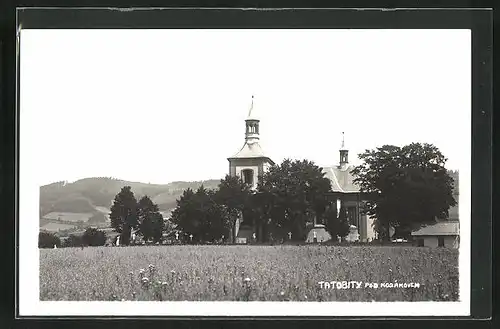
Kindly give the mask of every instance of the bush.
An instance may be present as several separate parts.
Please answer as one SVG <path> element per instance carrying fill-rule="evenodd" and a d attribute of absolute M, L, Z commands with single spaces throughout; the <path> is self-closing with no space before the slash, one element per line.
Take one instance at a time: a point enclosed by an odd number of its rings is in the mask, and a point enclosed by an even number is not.
<path fill-rule="evenodd" d="M 103 231 L 96 228 L 87 228 L 83 234 L 82 239 L 82 240 L 85 245 L 92 246 L 101 246 L 105 245 L 106 241 L 106 233 Z"/>
<path fill-rule="evenodd" d="M 39 248 L 52 248 L 55 246 L 60 247 L 61 245 L 61 241 L 59 237 L 56 234 L 48 232 L 40 232 L 39 235 L 39 242 L 38 244 Z"/>
<path fill-rule="evenodd" d="M 75 234 L 70 234 L 68 238 L 64 240 L 63 245 L 63 247 L 80 247 L 83 243 L 83 241 L 82 236 L 74 235 Z"/>

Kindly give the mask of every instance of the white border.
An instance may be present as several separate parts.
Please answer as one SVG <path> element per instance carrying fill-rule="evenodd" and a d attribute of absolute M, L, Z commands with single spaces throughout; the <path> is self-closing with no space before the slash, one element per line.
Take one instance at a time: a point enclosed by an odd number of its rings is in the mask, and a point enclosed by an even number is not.
<path fill-rule="evenodd" d="M 39 253 L 38 249 L 39 185 L 35 166 L 40 160 L 36 155 L 37 136 L 20 128 L 19 199 L 19 269 L 17 282 L 19 291 L 19 316 L 170 316 L 385 316 L 389 317 L 402 316 L 470 316 L 470 259 L 471 177 L 471 113 L 469 112 L 461 127 L 455 127 L 466 134 L 463 143 L 463 162 L 459 169 L 460 173 L 459 185 L 460 191 L 459 201 L 460 235 L 459 264 L 460 279 L 459 284 L 461 301 L 457 302 L 296 302 L 40 302 L 39 297 Z M 29 122 L 30 118 L 20 111 L 18 115 L 20 122 Z M 469 43 L 471 48 L 471 35 L 469 30 Z"/>

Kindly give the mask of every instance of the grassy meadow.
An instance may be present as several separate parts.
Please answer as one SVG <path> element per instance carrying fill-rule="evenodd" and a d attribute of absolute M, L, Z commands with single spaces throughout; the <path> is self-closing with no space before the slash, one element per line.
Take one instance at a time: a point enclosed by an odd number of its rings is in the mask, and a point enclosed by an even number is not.
<path fill-rule="evenodd" d="M 40 300 L 90 301 L 127 300 L 150 301 L 155 300 L 184 301 L 344 301 L 458 301 L 458 251 L 444 248 L 352 246 L 194 246 L 179 246 L 117 247 L 104 247 L 40 249 Z M 420 287 L 391 287 L 387 283 L 418 283 Z M 347 290 L 330 281 L 357 281 L 358 285 L 350 282 Z M 330 282 L 330 287 L 318 283 L 322 281 Z"/>

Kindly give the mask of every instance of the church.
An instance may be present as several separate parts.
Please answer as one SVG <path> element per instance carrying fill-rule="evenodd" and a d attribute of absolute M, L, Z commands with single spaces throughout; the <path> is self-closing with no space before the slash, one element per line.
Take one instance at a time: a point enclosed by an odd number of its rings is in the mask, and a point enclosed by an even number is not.
<path fill-rule="evenodd" d="M 353 166 L 349 165 L 348 156 L 348 150 L 345 146 L 344 141 L 342 137 L 342 142 L 339 152 L 339 161 L 337 165 L 322 168 L 326 178 L 330 179 L 331 185 L 331 191 L 327 197 L 333 202 L 337 202 L 337 208 L 344 206 L 346 210 L 348 219 L 351 229 L 350 239 L 356 241 L 367 242 L 375 239 L 375 233 L 372 226 L 373 220 L 368 216 L 360 212 L 363 202 L 363 198 L 358 186 L 353 183 L 354 178 L 351 172 Z M 257 189 L 258 177 L 268 170 L 271 166 L 275 164 L 271 158 L 263 150 L 260 144 L 260 137 L 259 130 L 260 120 L 253 115 L 254 99 L 252 95 L 252 100 L 249 112 L 245 123 L 245 139 L 243 147 L 234 155 L 228 158 L 229 164 L 229 175 L 239 177 L 254 190 Z M 254 236 L 262 234 L 258 227 L 240 227 L 241 219 L 236 222 L 235 229 L 236 243 L 246 243 Z M 315 223 L 315 227 L 325 227 L 320 223 Z"/>

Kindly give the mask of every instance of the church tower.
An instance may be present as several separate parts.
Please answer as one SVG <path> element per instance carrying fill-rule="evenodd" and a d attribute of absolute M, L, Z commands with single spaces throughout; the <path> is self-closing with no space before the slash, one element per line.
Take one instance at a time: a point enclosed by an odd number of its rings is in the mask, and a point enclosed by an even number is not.
<path fill-rule="evenodd" d="M 348 150 L 345 146 L 344 132 L 342 132 L 342 140 L 341 147 L 339 151 L 340 158 L 339 161 L 339 168 L 342 169 L 347 169 L 348 165 L 349 165 L 348 158 Z"/>
<path fill-rule="evenodd" d="M 259 132 L 260 121 L 254 114 L 254 97 L 252 96 L 251 104 L 247 118 L 245 121 L 245 141 L 243 146 L 238 153 L 228 158 L 229 164 L 229 175 L 239 177 L 254 190 L 256 189 L 258 181 L 258 177 L 264 173 L 274 162 L 267 156 L 265 154 L 260 145 L 260 130 Z"/>
<path fill-rule="evenodd" d="M 229 175 L 233 177 L 236 176 L 241 178 L 244 183 L 248 184 L 254 192 L 258 185 L 258 178 L 266 172 L 274 163 L 264 152 L 260 145 L 260 120 L 255 116 L 254 107 L 254 98 L 253 95 L 248 115 L 245 121 L 245 139 L 243 147 L 234 155 L 228 158 L 229 164 Z M 262 223 L 257 227 L 255 222 L 250 219 L 245 220 L 244 215 L 242 213 L 236 221 L 231 233 L 232 240 L 236 243 L 246 243 L 252 240 L 254 235 L 260 241 L 262 241 L 263 235 L 263 225 Z"/>

